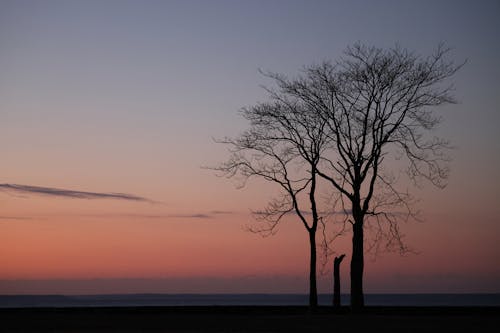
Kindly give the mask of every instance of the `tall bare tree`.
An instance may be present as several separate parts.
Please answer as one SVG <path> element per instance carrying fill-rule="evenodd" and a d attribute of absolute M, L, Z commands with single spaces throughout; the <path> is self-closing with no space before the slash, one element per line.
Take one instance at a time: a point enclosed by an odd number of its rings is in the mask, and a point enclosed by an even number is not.
<path fill-rule="evenodd" d="M 302 222 L 309 235 L 310 245 L 310 305 L 316 307 L 316 233 L 323 216 L 317 207 L 317 187 L 321 178 L 340 196 L 331 202 L 340 204 L 331 211 L 343 213 L 352 225 L 351 286 L 351 307 L 356 311 L 364 306 L 363 282 L 365 241 L 365 228 L 371 229 L 375 246 L 406 251 L 399 228 L 399 222 L 416 217 L 412 207 L 413 199 L 406 189 L 411 183 L 417 184 L 424 179 L 438 187 L 444 187 L 448 174 L 447 141 L 430 135 L 442 120 L 432 112 L 434 107 L 456 102 L 451 94 L 452 86 L 445 82 L 463 65 L 456 65 L 446 57 L 450 51 L 441 44 L 432 55 L 424 57 L 399 47 L 384 49 L 356 44 L 346 49 L 344 56 L 338 62 L 327 62 L 305 68 L 298 77 L 291 79 L 279 74 L 265 74 L 277 84 L 277 90 L 268 89 L 271 100 L 243 110 L 243 115 L 251 124 L 250 129 L 237 138 L 222 141 L 232 147 L 232 156 L 227 162 L 216 168 L 228 177 L 241 176 L 244 180 L 256 176 L 279 185 L 283 195 L 271 201 L 265 210 L 257 213 L 258 218 L 265 223 L 263 228 L 253 230 L 265 234 L 273 234 L 278 224 L 288 212 L 294 212 Z M 408 178 L 401 182 L 394 169 L 403 164 Z M 309 211 L 303 208 L 304 193 L 308 194 Z"/>
<path fill-rule="evenodd" d="M 425 178 L 437 187 L 443 187 L 448 174 L 446 152 L 448 145 L 447 141 L 428 135 L 440 122 L 440 118 L 433 113 L 433 107 L 456 102 L 450 93 L 452 86 L 445 83 L 461 66 L 446 59 L 449 50 L 440 45 L 431 56 L 423 57 L 399 47 L 384 49 L 356 44 L 347 49 L 343 58 L 334 63 L 326 62 L 305 68 L 300 77 L 291 80 L 279 75 L 274 76 L 283 93 L 292 98 L 299 100 L 308 112 L 315 115 L 310 117 L 322 124 L 326 121 L 326 128 L 328 148 L 321 152 L 320 162 L 315 167 L 316 174 L 329 182 L 340 195 L 343 211 L 351 217 L 349 221 L 352 225 L 351 288 L 351 307 L 356 310 L 364 306 L 363 283 L 365 240 L 364 227 L 374 227 L 377 247 L 382 243 L 389 247 L 395 246 L 404 252 L 405 248 L 397 223 L 415 216 L 412 207 L 412 198 L 402 185 L 390 167 L 405 162 L 405 167 L 410 180 L 416 183 Z M 397 163 L 389 162 L 392 157 Z"/>
<path fill-rule="evenodd" d="M 309 306 L 314 309 L 318 304 L 316 280 L 317 264 L 316 235 L 324 217 L 318 206 L 318 166 L 329 139 L 325 132 L 328 122 L 326 118 L 319 118 L 308 110 L 306 105 L 299 100 L 288 95 L 282 91 L 268 89 L 270 102 L 262 103 L 242 110 L 242 114 L 250 123 L 250 129 L 236 138 L 229 138 L 219 141 L 230 146 L 231 156 L 227 161 L 214 168 L 229 178 L 238 177 L 242 181 L 239 185 L 244 186 L 248 179 L 257 177 L 276 184 L 280 190 L 280 195 L 272 199 L 263 210 L 254 212 L 255 216 L 260 223 L 250 229 L 265 236 L 276 233 L 279 223 L 289 214 L 295 214 L 301 222 L 307 232 L 310 247 L 309 292 Z"/>

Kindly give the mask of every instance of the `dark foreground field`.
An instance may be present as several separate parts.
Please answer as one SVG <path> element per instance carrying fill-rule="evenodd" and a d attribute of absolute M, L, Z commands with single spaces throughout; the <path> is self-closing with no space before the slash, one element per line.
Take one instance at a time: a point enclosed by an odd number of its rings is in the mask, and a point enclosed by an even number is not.
<path fill-rule="evenodd" d="M 331 308 L 321 307 L 313 315 L 305 307 L 216 306 L 212 307 L 149 307 L 83 308 L 34 308 L 0 309 L 0 332 L 9 332 L 159 332 L 333 332 L 337 333 L 344 332 L 500 332 L 500 308 L 496 307 L 370 307 L 360 314 L 351 314 L 346 307 L 335 314 Z"/>

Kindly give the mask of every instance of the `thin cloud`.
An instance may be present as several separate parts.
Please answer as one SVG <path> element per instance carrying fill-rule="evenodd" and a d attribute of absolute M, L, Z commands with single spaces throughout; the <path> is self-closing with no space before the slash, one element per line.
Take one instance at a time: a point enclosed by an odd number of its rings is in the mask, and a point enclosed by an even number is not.
<path fill-rule="evenodd" d="M 211 219 L 215 218 L 215 215 L 207 213 L 197 213 L 175 214 L 140 214 L 132 213 L 134 214 L 120 213 L 106 213 L 102 214 L 71 214 L 67 216 L 72 216 L 92 218 L 122 218 L 145 219 L 151 219 L 155 220 L 168 219 Z"/>
<path fill-rule="evenodd" d="M 33 219 L 31 217 L 19 216 L 0 216 L 0 220 L 29 220 Z"/>
<path fill-rule="evenodd" d="M 213 211 L 201 213 L 196 213 L 176 214 L 172 214 L 166 215 L 166 217 L 171 218 L 177 218 L 196 219 L 213 219 L 217 217 L 219 215 L 224 215 L 233 214 L 233 212 L 227 211 L 223 211 L 213 210 Z"/>
<path fill-rule="evenodd" d="M 217 215 L 227 215 L 234 214 L 234 212 L 230 211 L 216 210 L 214 210 L 210 212 L 210 214 Z"/>
<path fill-rule="evenodd" d="M 144 202 L 148 202 L 152 203 L 153 201 L 146 198 L 130 194 L 109 192 L 111 193 L 93 192 L 81 191 L 47 187 L 34 186 L 30 185 L 8 184 L 0 184 L 0 190 L 8 193 L 21 194 L 29 194 L 49 196 L 82 199 L 108 199 L 123 200 Z"/>
<path fill-rule="evenodd" d="M 213 218 L 213 216 L 208 214 L 202 213 L 196 213 L 192 214 L 180 214 L 170 215 L 167 217 L 176 218 L 186 218 L 203 219 L 208 219 Z"/>
<path fill-rule="evenodd" d="M 160 214 L 156 215 L 144 214 L 115 214 L 111 216 L 114 216 L 128 218 L 134 218 L 155 219 L 165 219 L 176 218 L 199 219 L 206 219 L 213 218 L 213 216 L 209 214 L 201 213 L 195 213 L 191 214 Z M 108 215 L 103 215 L 106 216 L 110 216 Z M 100 215 L 95 215 L 98 216 Z"/>
<path fill-rule="evenodd" d="M 131 214 L 125 215 L 123 216 L 132 217 L 143 218 L 158 219 L 162 218 L 169 219 L 173 218 L 178 219 L 213 219 L 217 214 L 210 212 L 212 213 L 202 213 L 180 214 L 173 214 L 155 215 L 151 215 Z"/>
<path fill-rule="evenodd" d="M 233 214 L 233 212 L 216 212 L 212 211 L 209 213 L 197 213 L 175 214 L 139 214 L 135 213 L 131 214 L 123 213 L 114 213 L 92 214 L 75 214 L 51 215 L 25 216 L 4 216 L 0 215 L 0 220 L 31 220 L 43 218 L 44 219 L 56 216 L 68 216 L 72 217 L 93 218 L 101 219 L 118 218 L 124 218 L 126 219 L 130 218 L 135 219 L 158 220 L 179 219 L 215 219 L 217 215 L 224 214 Z"/>

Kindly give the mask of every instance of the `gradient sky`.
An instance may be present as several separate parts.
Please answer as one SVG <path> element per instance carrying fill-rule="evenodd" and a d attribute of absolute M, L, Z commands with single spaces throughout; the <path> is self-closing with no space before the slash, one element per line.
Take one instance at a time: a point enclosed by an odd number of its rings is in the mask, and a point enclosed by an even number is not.
<path fill-rule="evenodd" d="M 245 190 L 237 190 L 234 184 L 201 167 L 222 161 L 227 155 L 225 148 L 214 143 L 211 138 L 238 134 L 246 125 L 236 111 L 266 98 L 260 84 L 270 84 L 258 73 L 258 68 L 293 75 L 303 66 L 339 57 L 346 46 L 358 41 L 382 47 L 400 45 L 426 55 L 442 41 L 453 48 L 452 57 L 456 62 L 469 61 L 454 78 L 458 104 L 438 109 L 444 120 L 438 133 L 454 144 L 451 178 L 445 191 L 428 186 L 415 190 L 426 222 L 403 226 L 409 244 L 420 253 L 403 257 L 393 253 L 367 257 L 365 292 L 500 292 L 500 108 L 500 19 L 500 1 L 21 1 L 0 0 L 0 226 L 0 293 L 215 292 L 307 292 L 307 237 L 298 221 L 291 218 L 275 237 L 265 238 L 243 231 L 253 220 L 248 211 L 262 207 L 273 191 L 259 182 L 250 184 Z M 77 199 L 72 195 L 44 193 L 37 187 L 95 193 Z M 349 236 L 338 241 L 334 250 L 350 255 Z M 320 277 L 320 292 L 329 292 L 331 281 L 329 273 Z M 348 291 L 348 263 L 343 263 L 343 290 Z M 130 194 L 147 200 L 101 196 L 113 193 Z M 5 184 L 31 185 L 31 190 L 14 191 Z"/>

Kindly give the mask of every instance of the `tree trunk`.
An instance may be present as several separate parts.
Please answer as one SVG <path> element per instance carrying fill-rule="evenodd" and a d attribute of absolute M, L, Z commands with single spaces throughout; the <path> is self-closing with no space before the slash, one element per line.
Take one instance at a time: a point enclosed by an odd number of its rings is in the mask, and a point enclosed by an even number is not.
<path fill-rule="evenodd" d="M 345 254 L 340 255 L 342 256 L 336 257 L 335 256 L 334 263 L 334 268 L 333 272 L 334 276 L 334 281 L 333 302 L 333 306 L 336 308 L 340 308 L 341 304 L 340 295 L 341 295 L 340 290 L 341 292 L 340 283 L 340 265 L 345 256 Z"/>
<path fill-rule="evenodd" d="M 363 241 L 364 243 L 363 228 L 363 221 L 355 218 L 355 222 L 353 225 L 352 251 L 351 268 L 350 276 L 351 280 L 351 307 L 353 311 L 361 310 L 364 306 L 363 281 L 364 259 L 364 248 Z"/>
<path fill-rule="evenodd" d="M 316 273 L 316 247 L 315 230 L 309 230 L 310 250 L 310 283 L 309 302 L 309 306 L 311 310 L 317 309 L 318 301 L 317 296 Z"/>

